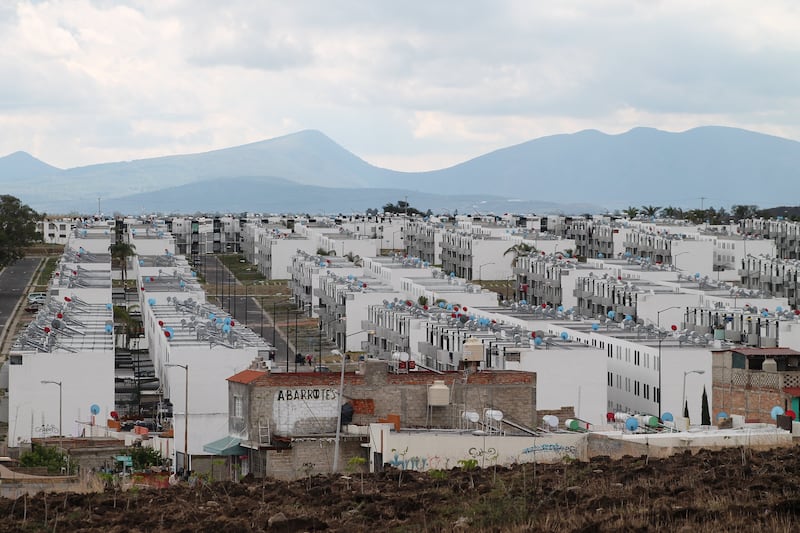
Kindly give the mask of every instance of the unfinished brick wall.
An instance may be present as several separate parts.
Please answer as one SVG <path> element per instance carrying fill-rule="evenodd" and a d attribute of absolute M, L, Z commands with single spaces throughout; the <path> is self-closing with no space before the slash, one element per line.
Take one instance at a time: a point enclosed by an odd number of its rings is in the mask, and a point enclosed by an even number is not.
<path fill-rule="evenodd" d="M 293 480 L 303 478 L 308 475 L 325 474 L 330 473 L 333 465 L 335 442 L 329 439 L 306 439 L 293 441 L 291 448 L 279 450 L 265 450 L 266 476 L 282 480 Z M 339 471 L 347 471 L 349 460 L 353 457 L 362 457 L 367 460 L 365 449 L 360 446 L 360 439 L 354 438 L 342 438 L 340 442 L 340 454 L 338 467 Z"/>
<path fill-rule="evenodd" d="M 393 414 L 399 415 L 402 427 L 460 427 L 462 411 L 476 411 L 483 419 L 483 410 L 488 409 L 501 410 L 506 419 L 531 427 L 537 423 L 536 402 L 536 377 L 534 373 L 509 371 L 490 371 L 467 374 L 460 372 L 437 374 L 429 372 L 414 372 L 406 374 L 389 374 L 387 362 L 371 360 L 361 367 L 362 373 L 350 373 L 345 374 L 344 401 L 350 401 L 354 408 L 353 424 L 367 425 Z M 340 377 L 339 373 L 266 374 L 250 383 L 248 409 L 250 435 L 258 435 L 258 421 L 265 425 L 273 412 L 273 403 L 278 392 L 301 388 L 338 388 Z M 451 389 L 449 406 L 428 408 L 428 389 L 435 381 L 442 381 Z M 302 423 L 296 426 L 310 432 L 320 424 L 319 416 L 314 416 L 307 429 Z M 326 429 L 335 430 L 335 420 L 325 422 Z"/>
<path fill-rule="evenodd" d="M 771 388 L 738 387 L 727 384 L 714 384 L 713 389 L 712 419 L 720 412 L 725 412 L 730 415 L 739 415 L 744 416 L 746 421 L 755 422 L 772 423 L 771 412 L 772 408 L 776 406 L 785 407 L 785 396 L 781 391 Z"/>

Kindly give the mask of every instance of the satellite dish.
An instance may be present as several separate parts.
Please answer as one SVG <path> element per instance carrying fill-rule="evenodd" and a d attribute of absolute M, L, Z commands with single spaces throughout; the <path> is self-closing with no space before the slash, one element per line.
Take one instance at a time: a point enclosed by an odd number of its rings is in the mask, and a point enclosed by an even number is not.
<path fill-rule="evenodd" d="M 100 413 L 100 409 L 99 405 L 95 404 L 92 404 L 90 407 L 90 411 L 92 415 L 97 415 Z"/>
<path fill-rule="evenodd" d="M 638 429 L 639 425 L 638 420 L 633 417 L 629 417 L 625 422 L 626 429 L 629 431 L 635 431 Z"/>
<path fill-rule="evenodd" d="M 782 415 L 784 414 L 784 410 L 782 407 L 778 406 L 774 406 L 771 411 L 771 419 L 776 420 L 778 416 Z"/>
<path fill-rule="evenodd" d="M 664 412 L 662 416 L 662 420 L 665 422 L 670 422 L 674 421 L 674 417 L 672 413 L 670 412 Z"/>

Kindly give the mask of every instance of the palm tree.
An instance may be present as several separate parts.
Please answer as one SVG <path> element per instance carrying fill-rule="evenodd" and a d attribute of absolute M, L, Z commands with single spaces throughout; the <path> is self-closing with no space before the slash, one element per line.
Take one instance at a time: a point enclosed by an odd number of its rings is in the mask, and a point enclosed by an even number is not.
<path fill-rule="evenodd" d="M 530 254 L 538 251 L 536 247 L 533 245 L 522 242 L 512 246 L 505 251 L 503 255 L 513 254 L 511 264 L 512 268 L 517 266 L 518 258 L 522 256 L 530 255 Z"/>
<path fill-rule="evenodd" d="M 649 218 L 655 217 L 658 212 L 661 208 L 657 206 L 647 205 L 649 206 L 642 206 L 641 211 L 644 214 Z"/>
<path fill-rule="evenodd" d="M 115 243 L 110 245 L 109 249 L 112 259 L 116 259 L 121 268 L 123 286 L 125 285 L 127 270 L 127 259 L 135 255 L 135 245 L 121 241 Z"/>
<path fill-rule="evenodd" d="M 639 212 L 639 209 L 635 207 L 631 206 L 622 211 L 627 216 L 627 218 L 631 220 L 634 219 Z"/>
<path fill-rule="evenodd" d="M 130 345 L 130 339 L 133 334 L 138 334 L 142 332 L 142 322 L 132 317 L 131 313 L 134 309 L 140 307 L 137 305 L 132 305 L 128 308 L 116 305 L 113 305 L 113 313 L 114 323 L 122 326 L 123 332 L 125 335 L 125 346 L 127 350 Z"/>
<path fill-rule="evenodd" d="M 678 219 L 683 217 L 683 213 L 682 209 L 671 206 L 668 206 L 661 209 L 661 215 L 666 218 L 674 219 Z"/>
<path fill-rule="evenodd" d="M 360 256 L 351 252 L 349 252 L 343 257 L 352 263 L 356 266 L 362 266 L 363 262 Z"/>

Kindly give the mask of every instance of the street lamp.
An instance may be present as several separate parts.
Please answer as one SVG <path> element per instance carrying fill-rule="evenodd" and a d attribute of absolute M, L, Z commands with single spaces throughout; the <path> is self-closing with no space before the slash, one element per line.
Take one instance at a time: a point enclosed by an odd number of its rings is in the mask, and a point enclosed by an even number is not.
<path fill-rule="evenodd" d="M 41 380 L 41 384 L 56 384 L 59 388 L 59 426 L 59 447 L 63 449 L 62 442 L 63 435 L 62 426 L 62 392 L 63 390 L 62 385 L 62 381 L 46 380 Z"/>
<path fill-rule="evenodd" d="M 334 454 L 332 469 L 334 474 L 338 468 L 338 461 L 340 444 L 341 428 L 341 420 L 342 402 L 346 363 L 346 352 L 341 353 L 341 363 L 340 382 L 337 400 L 337 421 Z M 362 330 L 345 336 L 345 338 L 358 334 L 366 332 L 369 334 L 374 334 L 375 330 Z"/>
<path fill-rule="evenodd" d="M 658 345 L 658 417 L 661 418 L 662 412 L 662 343 L 664 335 L 660 328 L 660 314 L 663 312 L 674 309 L 678 309 L 682 306 L 671 306 L 657 311 L 657 323 Z"/>
<path fill-rule="evenodd" d="M 684 371 L 683 380 L 683 384 L 682 401 L 681 410 L 683 410 L 686 403 L 686 375 L 694 373 L 700 375 L 704 374 L 706 372 L 703 370 L 691 370 L 687 371 Z"/>
<path fill-rule="evenodd" d="M 496 264 L 493 262 L 489 262 L 478 266 L 478 280 L 483 280 L 482 275 L 482 268 L 485 266 Z"/>
<path fill-rule="evenodd" d="M 184 428 L 184 455 L 183 459 L 184 467 L 184 476 L 188 475 L 189 467 L 188 444 L 188 399 L 189 383 L 188 376 L 189 368 L 188 364 L 175 364 L 167 363 L 164 367 L 175 367 L 182 368 L 185 372 L 185 396 L 184 417 L 185 421 Z"/>
<path fill-rule="evenodd" d="M 681 255 L 686 254 L 691 252 L 688 251 L 684 251 L 673 255 L 672 258 L 673 265 L 676 269 L 678 268 L 676 258 Z"/>

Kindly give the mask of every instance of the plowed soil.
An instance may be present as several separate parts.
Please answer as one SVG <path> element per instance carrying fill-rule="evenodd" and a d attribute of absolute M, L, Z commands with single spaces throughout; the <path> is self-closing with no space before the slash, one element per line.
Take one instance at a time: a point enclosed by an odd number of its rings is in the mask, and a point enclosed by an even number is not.
<path fill-rule="evenodd" d="M 800 448 L 786 448 L 767 452 L 733 449 L 720 452 L 702 451 L 695 455 L 687 453 L 663 460 L 631 458 L 615 462 L 601 457 L 586 463 L 575 462 L 553 465 L 517 465 L 512 468 L 418 473 L 393 470 L 372 475 L 349 474 L 350 480 L 339 476 L 319 476 L 290 482 L 268 481 L 179 486 L 161 490 L 135 489 L 123 492 L 110 489 L 98 494 L 51 494 L 0 501 L 0 531 L 200 532 L 293 531 L 370 532 L 387 531 L 733 531 L 797 531 L 800 525 Z"/>

